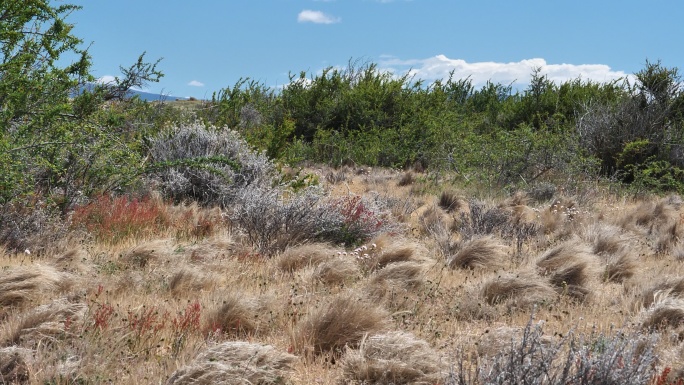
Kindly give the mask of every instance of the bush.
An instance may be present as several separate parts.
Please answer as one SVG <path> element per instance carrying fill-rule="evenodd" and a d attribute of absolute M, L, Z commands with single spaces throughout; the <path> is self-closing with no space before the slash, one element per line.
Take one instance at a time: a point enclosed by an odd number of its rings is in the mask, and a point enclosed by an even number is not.
<path fill-rule="evenodd" d="M 640 385 L 652 384 L 656 375 L 655 364 L 657 358 L 653 350 L 655 342 L 653 338 L 619 333 L 612 335 L 592 335 L 588 337 L 578 337 L 573 335 L 556 343 L 544 339 L 542 323 L 534 324 L 532 318 L 527 325 L 520 340 L 512 339 L 509 347 L 488 361 L 482 360 L 475 369 L 475 376 L 460 362 L 461 373 L 452 373 L 447 384 L 528 384 L 532 385 L 591 384 L 617 385 L 621 384 Z"/>
<path fill-rule="evenodd" d="M 336 238 L 343 223 L 341 215 L 328 207 L 323 200 L 322 192 L 317 187 L 310 187 L 296 194 L 288 195 L 286 191 L 279 189 L 250 186 L 239 191 L 235 199 L 235 204 L 230 213 L 230 220 L 247 234 L 248 239 L 259 252 L 266 255 L 272 255 L 291 246 L 311 241 Z"/>
<path fill-rule="evenodd" d="M 149 150 L 152 163 L 148 168 L 150 176 L 159 183 L 159 187 L 165 195 L 178 202 L 193 200 L 208 206 L 217 205 L 223 207 L 230 206 L 245 187 L 260 188 L 270 187 L 276 175 L 276 169 L 272 162 L 264 155 L 253 151 L 237 132 L 226 129 L 222 130 L 212 127 L 206 127 L 200 123 L 178 126 L 170 132 L 152 139 Z"/>
<path fill-rule="evenodd" d="M 39 254 L 48 250 L 54 250 L 57 242 L 65 237 L 67 228 L 56 214 L 42 205 L 26 201 L 21 203 L 16 202 L 0 205 L 0 245 L 12 253 L 28 251 L 33 254 Z"/>

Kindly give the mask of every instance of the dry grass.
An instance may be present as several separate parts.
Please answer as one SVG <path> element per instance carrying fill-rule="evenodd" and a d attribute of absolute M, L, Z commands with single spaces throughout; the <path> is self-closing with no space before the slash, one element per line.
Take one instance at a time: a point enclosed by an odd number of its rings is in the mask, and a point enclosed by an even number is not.
<path fill-rule="evenodd" d="M 494 270 L 502 268 L 505 264 L 509 249 L 505 242 L 497 237 L 490 235 L 472 239 L 463 243 L 456 254 L 448 258 L 447 265 L 451 268 L 483 269 Z"/>
<path fill-rule="evenodd" d="M 506 301 L 515 306 L 521 308 L 528 310 L 529 306 L 536 303 L 549 302 L 556 297 L 556 292 L 549 282 L 540 276 L 532 272 L 525 271 L 517 274 L 509 274 L 491 279 L 483 284 L 481 291 L 482 297 L 490 304 L 495 304 Z"/>
<path fill-rule="evenodd" d="M 239 337 L 252 336 L 258 332 L 262 332 L 262 322 L 266 314 L 260 314 L 258 306 L 255 300 L 248 298 L 242 293 L 229 293 L 218 298 L 222 301 L 212 309 L 209 309 L 205 322 L 209 330 Z"/>
<path fill-rule="evenodd" d="M 415 177 L 413 173 L 414 172 L 408 171 L 402 175 L 401 179 L 397 182 L 397 186 L 401 187 L 406 186 L 412 185 L 415 181 Z"/>
<path fill-rule="evenodd" d="M 458 212 L 466 208 L 468 204 L 466 200 L 459 196 L 460 195 L 453 191 L 443 191 L 440 195 L 438 202 L 438 206 L 444 210 L 449 213 L 454 212 Z"/>
<path fill-rule="evenodd" d="M 312 275 L 313 279 L 326 285 L 343 285 L 352 282 L 360 277 L 361 272 L 358 264 L 348 257 L 334 257 L 320 263 L 315 269 Z"/>
<path fill-rule="evenodd" d="M 173 373 L 166 382 L 167 385 L 199 385 L 222 384 L 231 385 L 266 384 L 281 384 L 287 381 L 287 376 L 297 358 L 290 354 L 276 350 L 273 346 L 262 344 L 257 344 L 240 341 L 230 341 L 211 347 L 197 356 L 189 365 L 182 368 Z"/>
<path fill-rule="evenodd" d="M 59 299 L 48 304 L 39 306 L 33 309 L 15 321 L 6 323 L 0 335 L 0 346 L 5 347 L 15 345 L 20 345 L 24 347 L 36 348 L 39 345 L 43 345 L 48 344 L 58 337 L 73 333 L 65 325 L 78 323 L 84 318 L 86 311 L 86 306 L 78 302 L 71 302 L 66 299 Z"/>
<path fill-rule="evenodd" d="M 652 329 L 675 328 L 683 324 L 684 324 L 684 300 L 680 299 L 666 298 L 661 301 L 652 305 L 649 309 L 644 312 L 643 319 L 641 323 L 641 326 L 646 329 Z"/>
<path fill-rule="evenodd" d="M 637 257 L 637 246 L 634 241 L 632 236 L 624 233 L 620 227 L 604 223 L 598 222 L 588 226 L 582 236 L 583 239 L 591 245 L 593 254 L 597 255 L 604 266 L 604 279 L 608 281 L 620 283 L 632 277 L 636 274 L 639 265 Z"/>
<path fill-rule="evenodd" d="M 190 293 L 208 289 L 211 287 L 212 282 L 212 278 L 194 268 L 190 267 L 183 267 L 175 272 L 171 277 L 168 284 L 170 292 L 176 297 L 182 297 L 187 295 Z"/>
<path fill-rule="evenodd" d="M 684 277 L 661 277 L 659 282 L 653 284 L 643 290 L 638 298 L 639 303 L 637 305 L 641 307 L 649 308 L 660 299 L 668 297 L 673 298 L 684 298 Z"/>
<path fill-rule="evenodd" d="M 59 272 L 52 267 L 43 265 L 33 265 L 29 266 L 12 268 L 0 275 L 0 321 L 4 318 L 9 310 L 20 307 L 28 303 L 36 300 L 48 293 L 59 293 L 67 290 L 73 285 L 74 280 L 70 275 Z"/>
<path fill-rule="evenodd" d="M 215 383 L 276 383 L 280 384 L 405 383 L 453 384 L 495 383 L 495 368 L 521 369 L 545 363 L 530 355 L 524 365 L 506 366 L 512 349 L 520 348 L 531 313 L 545 325 L 546 335 L 533 334 L 536 352 L 545 352 L 574 335 L 574 354 L 585 363 L 599 362 L 602 337 L 624 327 L 612 346 L 637 346 L 655 350 L 659 360 L 648 368 L 659 372 L 670 366 L 675 374 L 684 354 L 680 336 L 684 328 L 684 246 L 681 239 L 684 209 L 676 196 L 647 199 L 610 195 L 599 185 L 586 192 L 580 189 L 550 189 L 505 197 L 500 191 L 483 192 L 452 184 L 450 175 L 413 175 L 413 182 L 405 187 L 397 187 L 405 172 L 365 168 L 361 173 L 339 168 L 322 189 L 325 200 L 357 194 L 389 210 L 384 218 L 393 230 L 357 245 L 312 243 L 289 247 L 270 258 L 258 252 L 243 229 L 225 219 L 230 207 L 223 212 L 190 205 L 159 206 L 172 220 L 163 227 L 114 243 L 86 237 L 62 239 L 57 247 L 42 245 L 40 255 L 0 251 L 0 374 L 37 384 L 86 383 L 148 384 Z M 448 213 L 437 205 L 442 192 L 460 191 L 458 209 Z M 323 181 L 329 168 L 306 169 Z M 652 337 L 653 343 L 641 343 L 638 336 Z M 638 378 L 654 379 L 650 371 Z M 471 370 L 480 367 L 478 379 Z"/>
<path fill-rule="evenodd" d="M 293 336 L 293 344 L 297 352 L 319 354 L 327 353 L 340 354 L 345 346 L 354 347 L 358 345 L 364 336 L 369 333 L 376 333 L 384 329 L 387 325 L 387 313 L 382 309 L 369 303 L 365 303 L 353 295 L 345 293 L 333 298 L 319 308 L 315 309 L 297 326 Z"/>
<path fill-rule="evenodd" d="M 426 264 L 410 261 L 392 264 L 372 274 L 363 291 L 369 299 L 376 303 L 380 301 L 389 301 L 388 308 L 395 310 L 406 302 L 417 300 L 408 294 L 421 288 L 425 282 L 425 275 L 427 268 Z M 397 299 L 404 299 L 404 301 L 397 301 Z"/>
<path fill-rule="evenodd" d="M 641 202 L 634 208 L 630 210 L 615 220 L 617 225 L 627 230 L 644 237 L 646 241 L 654 252 L 659 253 L 667 253 L 673 251 L 679 244 L 684 235 L 684 227 L 682 222 L 680 197 L 676 196 L 671 196 L 655 201 L 647 201 Z"/>
<path fill-rule="evenodd" d="M 23 355 L 20 353 L 21 349 L 14 347 L 0 349 L 0 383 L 7 384 L 29 384 L 30 375 L 29 368 Z"/>
<path fill-rule="evenodd" d="M 579 240 L 574 239 L 563 243 L 548 250 L 539 257 L 536 263 L 539 270 L 542 275 L 548 277 L 550 283 L 557 288 L 559 292 L 584 301 L 591 293 L 590 284 L 599 277 L 599 269 L 597 256 L 593 254 L 590 246 Z"/>
<path fill-rule="evenodd" d="M 447 374 L 445 363 L 427 342 L 419 339 L 408 333 L 396 331 L 369 336 L 363 339 L 358 349 L 347 349 L 342 359 L 343 380 L 339 383 L 350 384 L 405 384 L 428 385 L 441 383 Z"/>
<path fill-rule="evenodd" d="M 334 248 L 327 244 L 321 243 L 314 243 L 288 248 L 276 258 L 276 265 L 280 270 L 288 272 L 293 272 L 312 265 L 317 265 L 332 258 L 340 250 Z"/>

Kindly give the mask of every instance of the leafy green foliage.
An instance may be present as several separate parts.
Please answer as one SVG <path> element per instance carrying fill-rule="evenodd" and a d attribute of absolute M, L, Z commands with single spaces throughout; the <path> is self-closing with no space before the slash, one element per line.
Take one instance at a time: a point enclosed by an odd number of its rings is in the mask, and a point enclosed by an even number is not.
<path fill-rule="evenodd" d="M 123 100 L 129 87 L 142 85 L 150 81 L 157 81 L 163 74 L 156 69 L 157 62 L 151 64 L 144 62 L 144 53 L 131 68 L 121 68 L 124 76 L 111 84 L 93 86 L 88 52 L 80 47 L 82 41 L 72 34 L 73 26 L 66 21 L 67 16 L 80 8 L 69 4 L 54 6 L 44 0 L 32 0 L 22 2 L 0 1 L 0 110 L 0 168 L 7 171 L 0 174 L 0 205 L 34 194 L 44 197 L 64 213 L 78 200 L 96 193 L 119 189 L 130 183 L 139 170 L 141 153 L 138 138 L 128 127 L 126 119 L 121 119 L 102 108 L 109 100 Z M 71 59 L 71 64 L 61 65 Z"/>

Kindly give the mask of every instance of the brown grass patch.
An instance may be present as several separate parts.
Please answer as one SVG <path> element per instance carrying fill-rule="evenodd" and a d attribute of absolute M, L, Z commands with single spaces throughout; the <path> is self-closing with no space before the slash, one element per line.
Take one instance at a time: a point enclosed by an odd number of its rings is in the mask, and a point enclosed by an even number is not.
<path fill-rule="evenodd" d="M 315 269 L 312 275 L 312 278 L 326 285 L 340 285 L 354 280 L 360 276 L 360 270 L 358 264 L 349 257 L 345 258 L 341 257 L 334 257 L 319 264 Z"/>
<path fill-rule="evenodd" d="M 84 304 L 76 302 L 71 302 L 65 299 L 60 299 L 48 304 L 40 306 L 36 308 L 7 324 L 0 338 L 0 346 L 20 345 L 33 348 L 39 345 L 48 343 L 58 336 L 70 333 L 66 328 L 67 323 L 71 324 L 78 323 L 84 316 L 87 308 Z"/>
<path fill-rule="evenodd" d="M 387 236 L 382 236 L 373 240 L 370 247 L 362 247 L 358 249 L 358 253 L 361 257 L 359 260 L 365 271 L 375 271 L 383 268 L 391 264 L 412 261 L 420 261 L 426 259 L 421 255 L 427 252 L 417 244 L 412 242 L 408 242 L 399 238 L 391 238 Z"/>
<path fill-rule="evenodd" d="M 663 278 L 661 282 L 654 284 L 642 291 L 641 295 L 639 297 L 637 306 L 641 306 L 648 308 L 661 299 L 668 297 L 675 298 L 684 298 L 684 277 L 669 277 L 667 278 Z"/>
<path fill-rule="evenodd" d="M 490 269 L 495 270 L 503 267 L 510 248 L 500 238 L 490 235 L 469 240 L 463 243 L 457 253 L 447 259 L 447 265 L 453 269 L 457 268 L 478 269 Z"/>
<path fill-rule="evenodd" d="M 426 266 L 421 263 L 410 261 L 390 265 L 376 272 L 365 286 L 364 291 L 371 300 L 376 301 L 381 301 L 390 298 L 394 296 L 408 299 L 406 296 L 406 292 L 414 290 L 421 287 L 425 281 Z"/>
<path fill-rule="evenodd" d="M 644 313 L 641 326 L 646 329 L 652 329 L 675 328 L 683 324 L 684 324 L 684 300 L 677 298 L 666 298 L 655 304 Z"/>
<path fill-rule="evenodd" d="M 358 349 L 348 349 L 342 359 L 343 381 L 340 383 L 349 384 L 415 384 L 428 385 L 440 383 L 444 380 L 446 373 L 445 366 L 438 355 L 427 342 L 419 339 L 411 334 L 399 331 L 393 331 L 364 338 Z"/>
<path fill-rule="evenodd" d="M 443 191 L 440 195 L 438 202 L 438 206 L 440 207 L 448 213 L 460 211 L 468 205 L 467 201 L 461 197 L 454 191 Z"/>
<path fill-rule="evenodd" d="M 536 264 L 542 276 L 548 277 L 550 283 L 562 294 L 566 294 L 577 299 L 583 300 L 587 298 L 590 293 L 589 285 L 594 279 L 598 277 L 598 257 L 591 252 L 591 247 L 584 242 L 574 239 L 563 243 L 548 250 L 539 257 Z"/>
<path fill-rule="evenodd" d="M 363 338 L 365 334 L 376 333 L 382 330 L 386 327 L 387 312 L 374 305 L 363 301 L 348 293 L 335 296 L 331 301 L 319 308 L 314 310 L 303 320 L 298 324 L 293 336 L 293 345 L 297 352 L 319 354 L 327 353 L 340 354 L 345 346 L 356 347 Z"/>
<path fill-rule="evenodd" d="M 140 268 L 144 268 L 160 260 L 164 256 L 168 256 L 172 251 L 169 241 L 161 239 L 163 240 L 157 240 L 144 242 L 129 249 L 123 253 L 120 258 L 121 262 L 129 266 L 135 266 Z"/>
<path fill-rule="evenodd" d="M 638 206 L 628 212 L 616 220 L 616 224 L 621 227 L 640 235 L 646 238 L 653 250 L 657 253 L 666 253 L 671 251 L 676 248 L 680 240 L 684 238 L 684 227 L 681 222 L 682 214 L 680 213 L 681 205 L 675 196 L 671 196 L 655 201 L 650 201 L 640 202 Z"/>
<path fill-rule="evenodd" d="M 206 320 L 207 328 L 212 331 L 219 331 L 222 333 L 235 336 L 240 336 L 253 335 L 260 330 L 261 322 L 259 317 L 264 315 L 259 313 L 255 301 L 245 297 L 242 293 L 229 293 L 222 297 L 221 304 L 214 308 L 209 310 Z"/>
<path fill-rule="evenodd" d="M 489 328 L 477 339 L 477 352 L 480 357 L 492 357 L 500 354 L 511 348 L 513 343 L 522 340 L 525 332 L 525 328 L 518 326 L 501 326 L 493 328 Z M 554 341 L 548 336 L 542 334 L 540 342 L 544 345 L 550 345 Z"/>
<path fill-rule="evenodd" d="M 324 243 L 312 243 L 288 248 L 276 258 L 276 265 L 281 271 L 292 272 L 303 268 L 309 266 L 317 265 L 325 261 L 330 259 L 337 254 L 338 250 L 333 248 L 329 245 Z"/>
<path fill-rule="evenodd" d="M 505 301 L 514 306 L 526 308 L 535 303 L 547 302 L 556 298 L 556 292 L 552 286 L 543 278 L 532 272 L 523 272 L 516 274 L 510 274 L 498 277 L 485 282 L 481 290 L 481 294 L 488 304 L 492 305 Z"/>
<path fill-rule="evenodd" d="M 583 239 L 591 245 L 593 253 L 599 257 L 601 263 L 605 265 L 604 276 L 605 281 L 615 282 L 619 283 L 634 276 L 639 266 L 634 250 L 636 245 L 632 242 L 633 238 L 625 234 L 620 227 L 603 223 L 596 223 L 587 227 L 582 235 Z"/>
<path fill-rule="evenodd" d="M 74 282 L 70 275 L 58 272 L 54 267 L 39 265 L 33 265 L 29 266 L 12 268 L 0 275 L 0 321 L 4 318 L 5 313 L 11 309 L 19 307 L 27 303 L 37 299 L 47 293 L 53 293 L 58 294 L 67 290 L 72 286 Z"/>
<path fill-rule="evenodd" d="M 453 221 L 450 216 L 444 213 L 435 206 L 430 206 L 419 215 L 418 221 L 420 226 L 419 230 L 422 235 L 431 235 L 436 233 L 438 234 L 448 229 L 453 225 Z"/>
<path fill-rule="evenodd" d="M 193 268 L 185 267 L 172 274 L 168 284 L 170 292 L 176 297 L 180 297 L 189 294 L 187 293 L 197 292 L 210 287 L 212 282 L 211 278 Z"/>
<path fill-rule="evenodd" d="M 398 181 L 397 186 L 401 187 L 411 185 L 415 182 L 415 177 L 412 171 L 406 171 L 402 176 L 400 180 Z"/>
<path fill-rule="evenodd" d="M 28 384 L 30 377 L 29 368 L 22 354 L 20 354 L 21 349 L 14 347 L 0 349 L 0 383 L 5 384 Z"/>
<path fill-rule="evenodd" d="M 166 385 L 200 385 L 223 384 L 229 385 L 264 384 L 281 384 L 287 382 L 287 377 L 297 359 L 296 357 L 290 354 L 278 351 L 271 345 L 252 343 L 241 341 L 228 341 L 212 347 L 198 355 L 192 363 L 174 372 L 167 381 Z"/>

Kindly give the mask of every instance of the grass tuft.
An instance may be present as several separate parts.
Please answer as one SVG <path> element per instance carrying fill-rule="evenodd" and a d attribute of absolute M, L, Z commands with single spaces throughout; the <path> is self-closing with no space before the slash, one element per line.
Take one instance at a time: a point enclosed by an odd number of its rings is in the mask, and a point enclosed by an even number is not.
<path fill-rule="evenodd" d="M 408 384 L 427 385 L 441 383 L 446 376 L 444 365 L 439 356 L 429 345 L 426 341 L 421 340 L 409 333 L 397 331 L 373 335 L 363 339 L 358 349 L 347 349 L 342 359 L 343 383 L 348 384 Z"/>
<path fill-rule="evenodd" d="M 490 269 L 495 270 L 504 266 L 508 250 L 508 246 L 500 239 L 494 236 L 484 236 L 464 242 L 456 254 L 448 258 L 447 265 L 453 269 L 457 268 L 476 269 Z"/>
<path fill-rule="evenodd" d="M 298 358 L 290 354 L 278 351 L 270 345 L 240 341 L 230 341 L 213 346 L 201 353 L 188 365 L 173 373 L 166 382 L 166 385 L 198 385 L 221 384 L 231 385 L 258 384 L 279 384 L 286 383 L 288 375 L 292 371 L 292 366 Z"/>
<path fill-rule="evenodd" d="M 356 347 L 366 334 L 379 332 L 386 327 L 387 312 L 369 303 L 362 302 L 352 294 L 344 293 L 334 297 L 331 301 L 319 308 L 314 310 L 303 320 L 299 324 L 294 332 L 293 343 L 295 350 L 301 353 L 312 353 L 317 355 L 326 353 L 341 354 L 344 346 Z"/>

